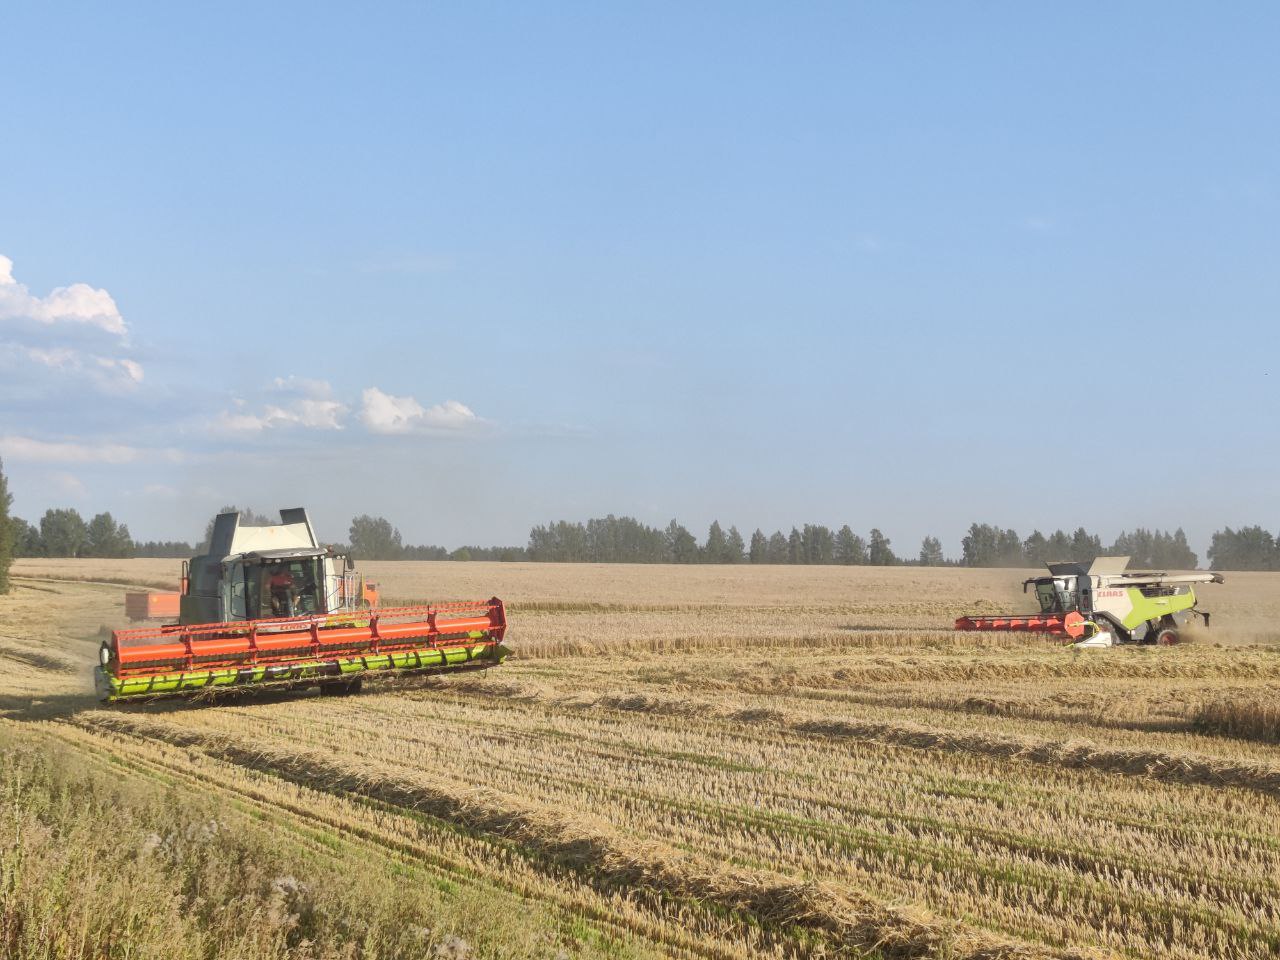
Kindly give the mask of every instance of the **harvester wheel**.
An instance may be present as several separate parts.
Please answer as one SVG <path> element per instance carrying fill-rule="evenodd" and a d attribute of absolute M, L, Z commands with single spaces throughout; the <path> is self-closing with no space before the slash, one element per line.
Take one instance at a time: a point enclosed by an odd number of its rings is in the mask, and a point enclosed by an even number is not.
<path fill-rule="evenodd" d="M 1180 640 L 1179 634 L 1177 630 L 1169 627 L 1162 627 L 1157 630 L 1155 637 L 1155 644 L 1166 646 L 1177 644 Z"/>
<path fill-rule="evenodd" d="M 351 695 L 359 692 L 362 686 L 362 679 L 358 678 L 353 680 L 347 681 L 327 682 L 320 685 L 321 695 L 326 696 L 342 696 Z"/>

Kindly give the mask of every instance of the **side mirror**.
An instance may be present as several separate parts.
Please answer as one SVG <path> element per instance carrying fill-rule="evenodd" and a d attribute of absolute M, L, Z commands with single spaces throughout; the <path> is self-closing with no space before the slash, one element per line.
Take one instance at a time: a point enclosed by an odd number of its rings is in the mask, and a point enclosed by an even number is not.
<path fill-rule="evenodd" d="M 348 554 L 345 558 L 345 568 L 347 571 L 351 571 L 355 569 L 355 564 L 353 558 Z"/>

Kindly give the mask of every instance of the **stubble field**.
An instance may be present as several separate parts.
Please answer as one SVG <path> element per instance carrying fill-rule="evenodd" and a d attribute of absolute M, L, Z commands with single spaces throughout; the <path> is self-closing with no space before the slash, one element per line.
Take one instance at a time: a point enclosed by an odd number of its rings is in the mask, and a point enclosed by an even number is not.
<path fill-rule="evenodd" d="M 1237 574 L 1201 592 L 1214 627 L 1181 647 L 1071 651 L 1031 637 L 956 635 L 948 628 L 959 613 L 1028 609 L 1019 571 L 427 563 L 364 564 L 388 601 L 502 596 L 509 604 L 517 659 L 485 673 L 370 682 L 359 697 L 267 696 L 210 706 L 164 703 L 106 710 L 93 703 L 88 676 L 101 625 L 123 624 L 122 583 L 172 584 L 175 561 L 21 561 L 15 592 L 0 599 L 0 756 L 5 757 L 0 955 L 33 956 L 499 956 L 1272 957 L 1280 947 L 1280 575 Z"/>

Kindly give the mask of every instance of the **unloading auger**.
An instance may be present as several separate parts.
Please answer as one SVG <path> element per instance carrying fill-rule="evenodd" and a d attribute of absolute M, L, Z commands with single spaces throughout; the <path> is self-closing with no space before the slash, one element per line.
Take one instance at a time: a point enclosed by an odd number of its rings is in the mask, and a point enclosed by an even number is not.
<path fill-rule="evenodd" d="M 1194 585 L 1201 583 L 1224 583 L 1223 575 L 1213 572 L 1175 573 L 1148 571 L 1126 572 L 1129 557 L 1097 557 L 1088 567 L 1079 563 L 1047 563 L 1050 575 L 1024 580 L 1024 592 L 1033 585 L 1040 608 L 1039 613 L 961 617 L 954 622 L 956 630 L 1029 632 L 1058 637 L 1077 646 L 1097 647 L 1125 643 L 1170 645 L 1179 642 L 1181 630 L 1197 615 L 1208 625 L 1210 614 L 1198 609 Z"/>
<path fill-rule="evenodd" d="M 432 671 L 493 666 L 510 654 L 503 644 L 507 626 L 504 604 L 498 599 L 385 608 L 378 607 L 376 593 L 357 572 L 347 554 L 319 545 L 304 508 L 280 510 L 280 525 L 240 526 L 238 512 L 217 515 L 208 553 L 184 564 L 178 624 L 115 631 L 102 643 L 94 680 L 99 699 L 105 702 L 193 694 L 248 686 L 319 687 L 325 695 L 357 692 L 366 674 L 399 671 Z"/>

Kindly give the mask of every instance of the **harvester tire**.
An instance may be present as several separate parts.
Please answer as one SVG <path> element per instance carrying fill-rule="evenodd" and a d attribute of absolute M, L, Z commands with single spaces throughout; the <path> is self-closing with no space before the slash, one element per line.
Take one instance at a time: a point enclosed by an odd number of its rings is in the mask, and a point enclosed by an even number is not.
<path fill-rule="evenodd" d="M 1160 627 L 1155 634 L 1155 642 L 1157 645 L 1168 646 L 1174 645 L 1180 642 L 1179 632 L 1175 629 L 1168 627 Z"/>

